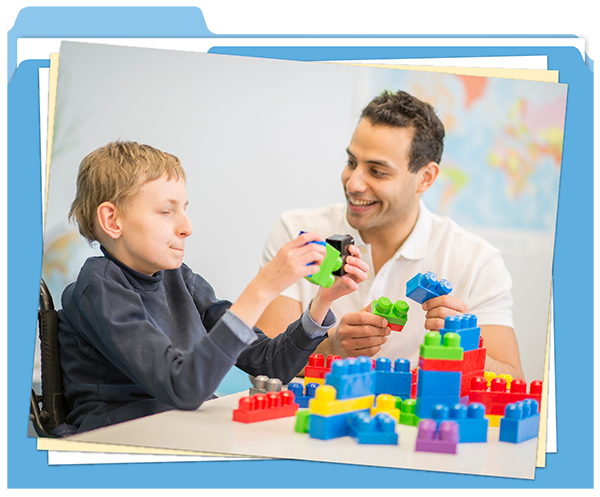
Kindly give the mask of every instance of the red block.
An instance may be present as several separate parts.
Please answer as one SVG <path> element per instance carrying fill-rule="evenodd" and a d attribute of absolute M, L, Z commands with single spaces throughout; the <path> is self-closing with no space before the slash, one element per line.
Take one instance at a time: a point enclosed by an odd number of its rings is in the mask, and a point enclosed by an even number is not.
<path fill-rule="evenodd" d="M 417 386 L 418 374 L 418 370 L 416 367 L 415 369 L 411 369 L 412 376 L 411 387 L 411 397 L 412 399 L 416 399 L 417 395 Z"/>
<path fill-rule="evenodd" d="M 507 389 L 507 383 L 505 379 L 497 377 L 492 380 L 489 389 L 487 386 L 487 381 L 482 376 L 472 378 L 471 388 L 469 392 L 469 403 L 477 402 L 482 403 L 486 406 L 486 414 L 504 415 L 504 409 L 506 405 L 527 399 L 535 399 L 538 403 L 538 410 L 541 403 L 542 381 L 531 381 L 529 389 L 529 393 L 527 393 L 527 384 L 525 380 L 516 379 L 512 380 L 510 390 Z"/>
<path fill-rule="evenodd" d="M 294 392 L 285 390 L 280 392 L 270 392 L 266 394 L 256 394 L 251 397 L 247 396 L 243 397 L 239 400 L 239 408 L 233 411 L 233 420 L 244 423 L 250 423 L 268 420 L 294 416 L 299 407 L 294 401 Z"/>
<path fill-rule="evenodd" d="M 486 349 L 484 348 L 480 348 L 474 350 L 464 351 L 463 356 L 463 365 L 462 372 L 466 373 L 483 370 L 485 369 Z"/>
<path fill-rule="evenodd" d="M 463 397 L 470 394 L 471 388 L 471 383 L 473 378 L 478 377 L 484 377 L 484 370 L 483 370 L 468 372 L 470 373 L 462 373 L 461 382 L 461 389 L 460 396 Z"/>
<path fill-rule="evenodd" d="M 305 368 L 305 377 L 324 379 L 325 375 L 331 371 L 331 365 L 334 360 L 341 359 L 339 356 L 329 355 L 325 364 L 324 356 L 320 354 L 317 353 L 310 355 L 308 364 Z"/>
<path fill-rule="evenodd" d="M 391 323 L 388 322 L 388 326 L 391 330 L 399 332 L 401 332 L 404 327 L 404 325 L 398 325 Z"/>
<path fill-rule="evenodd" d="M 421 357 L 419 359 L 419 368 L 423 370 L 432 371 L 463 371 L 463 360 L 434 359 L 428 359 Z"/>

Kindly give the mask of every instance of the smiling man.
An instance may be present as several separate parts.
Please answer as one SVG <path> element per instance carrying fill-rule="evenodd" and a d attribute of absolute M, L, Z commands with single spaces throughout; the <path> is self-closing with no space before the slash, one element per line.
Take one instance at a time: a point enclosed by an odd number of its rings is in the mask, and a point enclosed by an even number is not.
<path fill-rule="evenodd" d="M 452 220 L 430 212 L 421 199 L 422 194 L 429 189 L 439 174 L 445 129 L 431 105 L 401 91 L 396 93 L 384 92 L 365 107 L 347 149 L 348 160 L 341 176 L 347 203 L 327 206 L 319 209 L 286 211 L 272 230 L 262 256 L 263 265 L 273 258 L 278 249 L 302 231 L 315 231 L 325 238 L 334 234 L 351 234 L 370 268 L 368 278 L 354 293 L 338 300 L 332 307 L 339 324 L 317 350 L 326 355 L 408 358 L 413 368 L 417 365 L 420 345 L 427 330 L 441 330 L 446 316 L 469 312 L 477 316 L 487 353 L 486 370 L 523 377 L 517 342 L 513 328 L 511 287 L 512 281 L 499 251 L 481 238 L 463 229 Z M 298 317 L 317 291 L 317 287 L 302 279 L 275 299 L 262 315 L 257 325 L 268 335 L 276 336 Z M 429 271 L 450 281 L 453 287 L 451 294 L 426 301 L 422 306 L 405 298 L 407 281 L 417 274 Z M 395 300 L 407 300 L 410 306 L 407 323 L 402 332 L 391 331 L 384 319 L 369 312 L 371 302 L 382 296 Z"/>

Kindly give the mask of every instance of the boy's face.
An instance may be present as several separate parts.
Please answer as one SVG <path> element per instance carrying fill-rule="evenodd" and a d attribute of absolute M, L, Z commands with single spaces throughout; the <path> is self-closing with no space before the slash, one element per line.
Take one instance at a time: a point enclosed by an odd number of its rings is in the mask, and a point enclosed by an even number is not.
<path fill-rule="evenodd" d="M 169 180 L 164 176 L 159 179 L 148 182 L 141 187 L 140 192 L 133 197 L 122 210 L 117 210 L 117 221 L 121 229 L 121 234 L 115 241 L 114 256 L 128 266 L 144 274 L 152 275 L 161 270 L 175 269 L 181 266 L 183 258 L 186 238 L 192 234 L 192 227 L 185 210 L 188 204 L 185 182 L 181 181 Z"/>

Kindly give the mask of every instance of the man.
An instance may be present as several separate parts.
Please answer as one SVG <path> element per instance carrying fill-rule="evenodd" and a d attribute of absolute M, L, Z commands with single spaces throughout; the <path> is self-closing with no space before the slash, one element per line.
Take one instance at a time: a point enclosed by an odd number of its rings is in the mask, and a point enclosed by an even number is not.
<path fill-rule="evenodd" d="M 484 240 L 460 228 L 453 220 L 432 214 L 421 200 L 422 194 L 430 188 L 439 173 L 445 131 L 432 106 L 400 90 L 395 94 L 384 92 L 365 107 L 347 150 L 348 160 L 342 174 L 346 203 L 310 210 L 285 211 L 267 240 L 261 264 L 268 262 L 281 246 L 304 230 L 318 232 L 323 238 L 336 234 L 351 234 L 371 270 L 368 277 L 353 294 L 338 300 L 331 308 L 340 322 L 318 349 L 323 355 L 401 357 L 409 359 L 413 368 L 417 365 L 420 345 L 426 332 L 443 328 L 445 317 L 469 312 L 477 316 L 487 353 L 486 370 L 522 378 L 523 374 L 512 319 L 511 279 L 499 251 Z M 315 286 L 304 279 L 280 295 L 265 311 L 257 324 L 267 335 L 276 336 L 301 315 L 303 308 L 316 292 Z M 454 288 L 451 294 L 427 300 L 422 306 L 406 297 L 406 282 L 415 275 L 432 270 L 439 278 L 449 280 Z M 385 319 L 369 312 L 371 302 L 382 296 L 395 300 L 406 300 L 410 306 L 407 323 L 402 332 L 390 331 Z"/>

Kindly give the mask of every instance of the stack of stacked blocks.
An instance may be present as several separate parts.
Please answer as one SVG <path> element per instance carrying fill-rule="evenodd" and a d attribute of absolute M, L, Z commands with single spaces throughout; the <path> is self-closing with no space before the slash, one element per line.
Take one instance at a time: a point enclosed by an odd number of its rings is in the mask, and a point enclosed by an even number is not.
<path fill-rule="evenodd" d="M 509 404 L 528 399 L 535 400 L 538 409 L 541 402 L 542 382 L 538 380 L 530 382 L 528 394 L 527 389 L 527 381 L 519 379 L 513 379 L 507 375 L 501 375 L 497 377 L 493 374 L 485 374 L 492 378 L 490 382 L 484 377 L 474 377 L 471 382 L 471 388 L 469 392 L 469 403 L 477 402 L 485 405 L 486 415 L 491 421 L 493 426 L 498 426 L 501 417 L 505 416 L 505 408 Z"/>
<path fill-rule="evenodd" d="M 409 400 L 412 381 L 409 361 L 402 359 L 395 361 L 393 370 L 389 359 L 381 358 L 375 362 L 366 357 L 342 359 L 332 361 L 330 372 L 325 377 L 325 384 L 316 389 L 314 398 L 309 401 L 308 410 L 298 412 L 295 430 L 299 432 L 308 433 L 310 437 L 325 440 L 347 436 L 353 437 L 359 444 L 399 444 L 395 426 L 401 415 L 396 402 L 402 402 L 401 396 Z"/>

